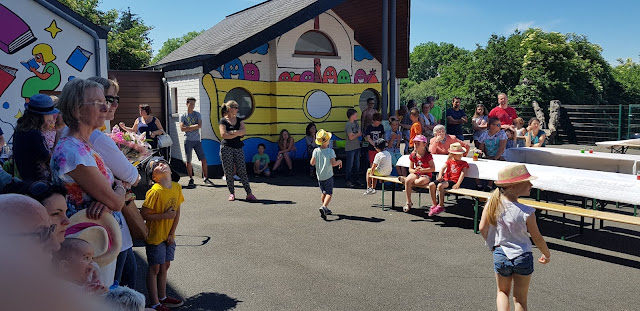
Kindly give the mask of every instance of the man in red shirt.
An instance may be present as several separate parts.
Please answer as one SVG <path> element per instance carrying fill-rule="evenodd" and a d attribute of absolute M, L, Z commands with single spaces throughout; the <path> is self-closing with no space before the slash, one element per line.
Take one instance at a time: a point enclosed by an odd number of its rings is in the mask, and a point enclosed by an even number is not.
<path fill-rule="evenodd" d="M 513 127 L 513 120 L 518 117 L 516 112 L 514 108 L 510 107 L 508 104 L 508 96 L 504 93 L 500 93 L 498 96 L 498 106 L 492 109 L 489 114 L 489 118 L 494 117 L 500 119 L 501 123 L 501 128 L 505 129 Z"/>

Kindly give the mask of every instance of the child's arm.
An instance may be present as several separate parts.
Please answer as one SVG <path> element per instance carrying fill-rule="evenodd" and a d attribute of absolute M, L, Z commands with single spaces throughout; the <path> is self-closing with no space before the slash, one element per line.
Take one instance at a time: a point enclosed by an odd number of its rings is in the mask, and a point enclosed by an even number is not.
<path fill-rule="evenodd" d="M 342 160 L 336 160 L 335 158 L 331 158 L 331 163 L 332 167 L 338 166 L 340 170 L 342 167 Z"/>
<path fill-rule="evenodd" d="M 172 208 L 163 213 L 159 214 L 153 213 L 152 210 L 143 206 L 141 209 L 141 216 L 142 216 L 144 220 L 149 221 L 161 220 L 166 219 L 174 219 L 176 216 L 176 211 Z"/>
<path fill-rule="evenodd" d="M 169 232 L 169 234 L 167 238 L 167 242 L 170 246 L 171 245 L 175 244 L 175 234 L 177 226 L 179 221 L 180 215 L 180 209 L 179 206 L 177 211 L 175 211 L 175 216 L 172 227 L 171 228 Z"/>
<path fill-rule="evenodd" d="M 416 167 L 414 162 L 412 161 L 410 161 L 409 173 L 416 174 Z"/>
<path fill-rule="evenodd" d="M 311 166 L 315 166 L 316 162 L 315 154 L 313 152 L 312 154 L 312 158 L 311 156 L 310 164 Z"/>
<path fill-rule="evenodd" d="M 525 136 L 525 145 L 526 147 L 530 147 L 532 146 L 531 141 L 531 137 L 530 133 L 526 133 Z"/>
<path fill-rule="evenodd" d="M 468 167 L 465 167 L 462 171 L 457 182 L 452 187 L 453 189 L 457 189 L 460 188 L 462 181 L 463 181 L 467 171 L 468 171 Z"/>
<path fill-rule="evenodd" d="M 429 167 L 427 168 L 421 168 L 422 172 L 435 172 L 435 165 L 433 161 L 434 160 L 430 160 L 428 164 L 429 164 Z"/>
<path fill-rule="evenodd" d="M 371 167 L 371 172 L 373 173 L 376 169 L 378 166 L 379 165 L 374 162 Z"/>
<path fill-rule="evenodd" d="M 538 261 L 543 264 L 549 263 L 550 259 L 550 252 L 548 247 L 544 239 L 540 233 L 538 228 L 535 214 L 531 214 L 526 220 L 527 228 L 536 247 L 542 252 L 542 256 Z"/>
<path fill-rule="evenodd" d="M 437 175 L 436 180 L 443 180 L 444 177 L 443 177 L 447 169 L 447 165 L 446 164 L 444 165 L 443 166 L 440 171 Z"/>
<path fill-rule="evenodd" d="M 546 134 L 543 134 L 543 135 L 539 137 L 539 139 L 538 143 L 537 143 L 532 146 L 537 147 L 541 147 L 544 143 L 546 139 Z"/>
<path fill-rule="evenodd" d="M 483 209 L 479 225 L 479 229 L 480 233 L 485 241 L 487 240 L 488 232 L 488 228 L 489 226 L 487 218 L 487 208 L 483 208 Z M 489 201 L 488 200 L 486 205 L 485 203 L 485 206 L 487 206 Z"/>

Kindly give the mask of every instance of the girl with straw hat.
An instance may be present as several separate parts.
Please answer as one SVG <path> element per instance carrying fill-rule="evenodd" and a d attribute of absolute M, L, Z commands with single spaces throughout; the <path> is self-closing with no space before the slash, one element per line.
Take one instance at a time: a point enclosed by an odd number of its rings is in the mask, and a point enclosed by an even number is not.
<path fill-rule="evenodd" d="M 536 220 L 535 209 L 518 202 L 518 197 L 528 195 L 532 186 L 530 181 L 538 178 L 530 175 L 525 165 L 521 164 L 516 164 L 505 167 L 498 172 L 498 179 L 495 183 L 498 187 L 489 198 L 483 211 L 480 223 L 480 231 L 488 247 L 493 251 L 494 263 L 494 269 L 496 273 L 497 293 L 496 301 L 498 310 L 510 310 L 509 299 L 512 285 L 515 310 L 526 310 L 528 289 L 533 271 L 533 262 L 532 245 L 528 235 L 543 255 L 537 260 L 543 264 L 548 263 L 550 258 L 549 248 L 539 231 Z"/>
<path fill-rule="evenodd" d="M 429 190 L 433 205 L 430 207 L 429 216 L 437 215 L 445 210 L 444 205 L 445 190 L 451 188 L 458 189 L 463 181 L 469 167 L 468 163 L 462 159 L 462 156 L 467 150 L 458 142 L 451 144 L 448 151 L 449 155 L 448 159 L 435 180 L 429 184 Z M 436 189 L 439 196 L 439 200 L 436 199 Z"/>

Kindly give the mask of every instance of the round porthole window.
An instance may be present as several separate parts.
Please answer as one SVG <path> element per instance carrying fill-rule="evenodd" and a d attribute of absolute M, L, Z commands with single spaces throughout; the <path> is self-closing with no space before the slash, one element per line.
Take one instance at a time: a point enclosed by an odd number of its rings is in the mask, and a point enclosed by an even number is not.
<path fill-rule="evenodd" d="M 246 90 L 242 88 L 234 88 L 227 93 L 224 99 L 224 103 L 230 100 L 234 100 L 238 103 L 239 107 L 238 116 L 244 119 L 248 119 L 252 114 L 254 110 L 253 98 L 250 93 Z"/>
<path fill-rule="evenodd" d="M 323 121 L 329 115 L 332 105 L 330 97 L 324 91 L 318 90 L 314 90 L 307 95 L 305 108 L 304 110 L 308 117 L 314 121 Z"/>

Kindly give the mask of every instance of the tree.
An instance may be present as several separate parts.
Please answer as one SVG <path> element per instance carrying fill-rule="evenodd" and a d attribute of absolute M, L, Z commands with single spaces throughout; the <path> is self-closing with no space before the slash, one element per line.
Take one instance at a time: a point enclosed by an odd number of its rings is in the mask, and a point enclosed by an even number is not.
<path fill-rule="evenodd" d="M 60 2 L 67 6 L 75 12 L 97 25 L 110 28 L 107 41 L 107 45 L 109 61 L 109 68 L 119 70 L 139 69 L 150 64 L 152 52 L 151 43 L 149 36 L 149 31 L 154 27 L 146 26 L 143 20 L 133 13 L 128 9 L 119 13 L 114 9 L 105 12 L 98 10 L 99 0 L 60 0 Z"/>
<path fill-rule="evenodd" d="M 449 43 L 443 43 L 437 44 L 433 42 L 426 42 L 415 47 L 410 55 L 409 79 L 418 82 L 439 76 L 439 67 L 449 65 L 458 58 L 469 53 L 468 51 L 457 47 Z"/>
<path fill-rule="evenodd" d="M 178 48 L 204 32 L 204 30 L 200 31 L 193 31 L 189 32 L 181 37 L 177 38 L 170 38 L 164 42 L 162 46 L 158 52 L 154 57 L 151 62 L 153 65 Z"/>
<path fill-rule="evenodd" d="M 612 73 L 616 81 L 621 84 L 623 90 L 622 93 L 625 101 L 630 104 L 640 104 L 640 64 L 633 62 L 630 58 L 626 60 L 618 59 L 619 65 L 613 68 Z"/>

